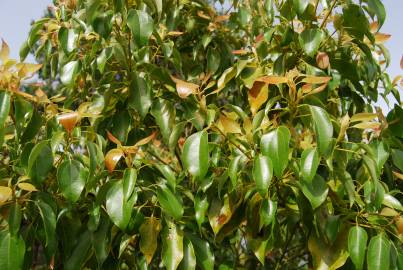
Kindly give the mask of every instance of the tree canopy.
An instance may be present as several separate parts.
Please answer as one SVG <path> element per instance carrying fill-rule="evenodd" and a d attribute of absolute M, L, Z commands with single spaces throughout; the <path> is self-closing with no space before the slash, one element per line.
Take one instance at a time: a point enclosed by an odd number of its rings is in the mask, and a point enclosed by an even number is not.
<path fill-rule="evenodd" d="M 402 216 L 403 149 L 403 112 L 400 94 L 403 77 L 390 78 L 385 71 L 391 59 L 383 44 L 390 36 L 380 31 L 387 15 L 381 0 L 248 0 L 242 1 L 164 0 L 55 0 L 45 17 L 33 23 L 27 40 L 20 52 L 21 63 L 9 58 L 9 48 L 4 41 L 0 53 L 0 211 L 0 269 L 29 269 L 37 267 L 56 269 L 221 269 L 364 269 L 383 270 L 403 268 L 403 220 Z M 396 104 L 386 116 L 376 105 L 379 99 Z M 22 80 L 38 72 L 38 83 L 25 86 Z M 24 64 L 24 60 L 31 51 L 40 64 Z"/>

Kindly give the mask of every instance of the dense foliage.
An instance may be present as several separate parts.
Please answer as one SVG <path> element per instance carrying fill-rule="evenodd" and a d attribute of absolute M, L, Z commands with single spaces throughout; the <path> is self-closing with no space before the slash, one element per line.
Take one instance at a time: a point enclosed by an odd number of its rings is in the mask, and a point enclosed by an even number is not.
<path fill-rule="evenodd" d="M 42 65 L 22 64 L 8 58 L 9 49 L 4 42 L 0 54 L 0 180 L 1 225 L 0 238 L 0 269 L 28 269 L 38 267 L 57 269 L 204 269 L 403 269 L 403 221 L 402 215 L 403 157 L 403 113 L 399 91 L 401 77 L 391 80 L 384 71 L 389 63 L 388 52 L 382 44 L 389 36 L 378 31 L 386 18 L 382 0 L 252 0 L 223 2 L 196 0 L 55 0 L 45 17 L 33 23 L 27 42 L 20 50 L 21 61 L 31 50 Z M 386 117 L 375 105 L 379 98 L 396 104 Z M 20 81 L 39 70 L 40 83 L 24 87 Z"/>

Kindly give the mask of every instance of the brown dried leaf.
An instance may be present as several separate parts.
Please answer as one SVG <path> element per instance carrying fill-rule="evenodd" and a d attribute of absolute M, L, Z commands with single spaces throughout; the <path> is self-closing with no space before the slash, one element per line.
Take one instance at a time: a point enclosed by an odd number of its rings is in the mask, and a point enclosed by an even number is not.
<path fill-rule="evenodd" d="M 113 134 L 108 131 L 107 130 L 107 135 L 108 139 L 117 145 L 122 145 L 122 144 L 119 139 L 116 138 Z"/>
<path fill-rule="evenodd" d="M 187 82 L 171 76 L 171 78 L 176 84 L 176 89 L 179 96 L 180 97 L 184 99 L 185 98 L 194 93 L 198 90 L 199 86 L 196 84 Z"/>
<path fill-rule="evenodd" d="M 147 144 L 151 141 L 154 140 L 157 134 L 157 131 L 153 131 L 152 134 L 142 139 L 137 142 L 136 142 L 135 146 L 141 146 Z"/>

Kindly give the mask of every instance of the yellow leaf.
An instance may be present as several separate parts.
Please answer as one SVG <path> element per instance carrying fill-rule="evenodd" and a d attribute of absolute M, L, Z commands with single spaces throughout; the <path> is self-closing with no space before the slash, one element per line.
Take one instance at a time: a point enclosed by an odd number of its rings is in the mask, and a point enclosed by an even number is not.
<path fill-rule="evenodd" d="M 176 84 L 176 89 L 179 96 L 179 97 L 184 98 L 185 98 L 198 90 L 199 86 L 193 83 L 190 83 L 171 76 L 171 78 Z"/>
<path fill-rule="evenodd" d="M 377 21 L 375 21 L 370 24 L 370 29 L 371 33 L 374 33 L 378 31 L 379 25 Z"/>
<path fill-rule="evenodd" d="M 277 84 L 287 83 L 288 80 L 287 77 L 281 76 L 265 76 L 257 79 L 256 81 L 263 82 L 269 84 L 274 84 L 279 85 Z"/>
<path fill-rule="evenodd" d="M 79 114 L 76 112 L 70 112 L 59 115 L 57 118 L 60 124 L 70 133 L 74 128 L 78 122 L 79 122 L 80 118 Z"/>
<path fill-rule="evenodd" d="M 251 109 L 252 114 L 255 115 L 261 106 L 267 101 L 268 97 L 268 85 L 265 83 L 260 81 L 256 81 L 253 85 L 253 86 L 248 92 L 248 99 Z"/>
<path fill-rule="evenodd" d="M 184 34 L 184 32 L 176 31 L 171 31 L 166 34 L 169 36 L 175 36 L 173 37 L 179 36 Z"/>
<path fill-rule="evenodd" d="M 7 62 L 8 58 L 9 60 L 9 55 L 10 51 L 7 43 L 2 39 L 2 47 L 0 51 L 0 59 L 1 59 L 3 63 Z"/>
<path fill-rule="evenodd" d="M 403 174 L 397 172 L 393 172 L 393 173 L 398 179 L 403 180 Z"/>
<path fill-rule="evenodd" d="M 30 192 L 37 191 L 37 189 L 32 184 L 28 183 L 18 183 L 17 186 L 22 190 Z"/>
<path fill-rule="evenodd" d="M 381 125 L 381 123 L 377 122 L 363 122 L 358 124 L 357 124 L 353 126 L 354 128 L 363 129 L 378 129 Z"/>
<path fill-rule="evenodd" d="M 220 128 L 225 134 L 230 133 L 241 133 L 241 129 L 239 124 L 236 121 L 221 114 L 220 116 L 218 125 Z"/>
<path fill-rule="evenodd" d="M 344 116 L 343 116 L 340 122 L 340 131 L 338 136 L 337 141 L 341 141 L 345 136 L 346 131 L 349 125 L 350 119 L 349 115 L 347 114 Z"/>
<path fill-rule="evenodd" d="M 158 244 L 158 237 L 159 233 L 161 230 L 161 225 L 160 221 L 156 218 L 152 216 L 148 218 L 146 218 L 145 222 L 141 225 L 139 230 L 140 232 L 140 250 L 144 255 L 148 264 L 150 263 L 157 248 Z"/>
<path fill-rule="evenodd" d="M 119 161 L 124 155 L 124 152 L 120 149 L 111 149 L 105 156 L 105 165 L 109 172 L 110 173 L 112 173 L 114 170 L 116 166 L 116 165 Z"/>
<path fill-rule="evenodd" d="M 228 20 L 230 17 L 230 15 L 222 15 L 215 17 L 214 22 L 218 23 L 221 22 Z"/>
<path fill-rule="evenodd" d="M 0 204 L 2 204 L 11 198 L 12 194 L 12 189 L 8 187 L 2 186 L 0 186 Z"/>
<path fill-rule="evenodd" d="M 379 33 L 379 32 L 375 34 L 375 42 L 378 44 L 382 44 L 388 40 L 390 39 L 391 35 L 389 34 Z"/>
<path fill-rule="evenodd" d="M 350 122 L 367 121 L 369 121 L 374 119 L 378 116 L 377 115 L 376 113 L 357 113 L 351 117 Z"/>
<path fill-rule="evenodd" d="M 333 77 L 321 77 L 311 76 L 307 76 L 301 81 L 303 82 L 313 84 L 321 84 L 329 82 L 332 78 Z"/>

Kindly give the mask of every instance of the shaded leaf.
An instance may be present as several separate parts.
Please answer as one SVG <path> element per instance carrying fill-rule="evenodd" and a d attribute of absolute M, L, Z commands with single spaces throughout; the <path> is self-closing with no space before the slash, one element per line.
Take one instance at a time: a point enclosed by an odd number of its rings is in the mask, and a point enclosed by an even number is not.
<path fill-rule="evenodd" d="M 158 245 L 157 239 L 160 231 L 161 229 L 161 225 L 160 221 L 156 218 L 152 216 L 153 217 L 146 218 L 143 224 L 141 225 L 140 230 L 140 251 L 144 254 L 145 258 L 146 256 L 147 264 L 150 264 Z"/>
<path fill-rule="evenodd" d="M 188 137 L 184 144 L 182 158 L 183 164 L 187 171 L 192 175 L 198 178 L 198 179 L 202 179 L 206 174 L 208 170 L 209 164 L 209 158 L 208 139 L 206 131 L 200 131 Z"/>
<path fill-rule="evenodd" d="M 358 226 L 351 227 L 348 238 L 348 248 L 350 256 L 351 259 L 354 264 L 356 269 L 358 270 L 363 269 L 363 267 L 365 259 L 365 254 L 368 237 L 365 229 L 356 225 Z"/>
<path fill-rule="evenodd" d="M 130 10 L 128 14 L 127 21 L 127 23 L 129 27 L 138 46 L 141 47 L 148 44 L 148 41 L 153 31 L 154 23 L 153 19 L 152 18 L 149 14 L 144 11 L 138 10 Z"/>

